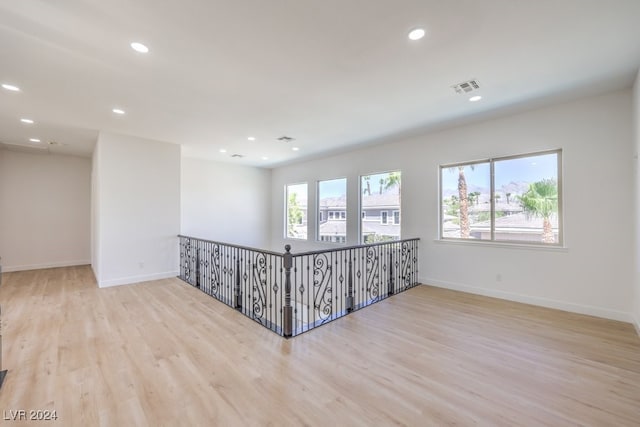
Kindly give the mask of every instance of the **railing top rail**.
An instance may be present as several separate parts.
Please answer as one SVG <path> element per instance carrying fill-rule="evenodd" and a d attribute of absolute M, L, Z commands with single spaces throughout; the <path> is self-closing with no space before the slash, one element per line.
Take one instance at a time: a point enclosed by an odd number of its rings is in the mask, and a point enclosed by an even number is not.
<path fill-rule="evenodd" d="M 383 242 L 350 246 L 336 248 L 311 251 L 296 253 L 292 253 L 293 257 L 306 256 L 327 253 L 349 250 L 354 249 L 365 248 L 385 245 L 402 243 L 412 241 L 419 241 L 421 238 L 408 238 L 410 239 L 405 239 Z"/>
<path fill-rule="evenodd" d="M 324 253 L 336 252 L 354 249 L 379 246 L 393 244 L 397 244 L 412 241 L 419 241 L 419 238 L 408 238 L 410 239 L 405 239 L 367 244 L 357 245 L 310 251 L 295 253 L 291 252 L 294 257 L 314 255 Z M 233 244 L 189 236 L 179 234 L 178 237 L 191 239 L 195 240 L 219 245 L 223 245 L 240 249 L 253 251 L 276 256 L 283 256 L 283 253 L 257 248 Z"/>
<path fill-rule="evenodd" d="M 178 237 L 191 239 L 204 242 L 220 245 L 223 245 L 240 249 L 244 250 L 248 250 L 281 257 L 283 256 L 283 253 L 257 248 L 227 243 L 225 242 L 221 242 L 189 236 L 179 234 Z"/>

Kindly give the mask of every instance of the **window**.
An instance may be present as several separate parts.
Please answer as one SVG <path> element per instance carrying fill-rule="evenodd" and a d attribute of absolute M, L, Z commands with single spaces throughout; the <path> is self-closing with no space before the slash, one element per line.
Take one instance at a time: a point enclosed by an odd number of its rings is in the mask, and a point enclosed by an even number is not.
<path fill-rule="evenodd" d="M 393 211 L 393 224 L 400 224 L 400 212 L 398 211 Z"/>
<path fill-rule="evenodd" d="M 302 183 L 300 184 L 292 184 L 286 186 L 286 238 L 303 239 L 307 239 L 307 183 Z"/>
<path fill-rule="evenodd" d="M 441 167 L 441 237 L 446 238 L 477 239 L 490 239 L 490 223 L 492 206 L 491 201 L 491 168 L 489 160 L 480 162 L 460 164 Z M 489 230 L 489 233 L 483 233 L 479 230 Z"/>
<path fill-rule="evenodd" d="M 389 216 L 389 212 L 397 211 L 399 219 L 401 207 L 401 171 L 387 172 L 361 176 L 360 189 L 360 207 L 361 215 L 360 228 L 361 242 L 365 244 L 395 240 L 399 240 L 401 236 L 400 224 L 393 223 Z"/>
<path fill-rule="evenodd" d="M 387 224 L 388 222 L 388 212 L 386 211 L 382 211 L 381 214 L 381 223 L 383 224 Z"/>
<path fill-rule="evenodd" d="M 543 152 L 449 165 L 440 166 L 441 238 L 528 243 L 535 243 L 549 245 L 562 245 L 561 208 L 561 150 Z"/>
<path fill-rule="evenodd" d="M 318 211 L 328 210 L 328 219 L 333 220 L 346 219 L 347 200 L 346 195 L 346 189 L 347 181 L 345 177 L 340 179 L 326 180 L 318 182 Z M 320 241 L 325 241 L 341 243 L 346 242 L 347 229 L 346 228 L 346 221 L 329 221 L 324 223 L 320 220 L 317 229 L 317 239 Z"/>

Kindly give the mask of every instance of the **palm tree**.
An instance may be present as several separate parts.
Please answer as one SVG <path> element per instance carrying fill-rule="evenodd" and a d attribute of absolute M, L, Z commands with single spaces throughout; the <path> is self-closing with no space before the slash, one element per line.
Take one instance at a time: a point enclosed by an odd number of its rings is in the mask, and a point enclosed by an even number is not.
<path fill-rule="evenodd" d="M 469 239 L 470 231 L 468 209 L 468 203 L 469 201 L 467 191 L 467 187 L 466 180 L 464 172 L 464 166 L 458 166 L 458 188 L 460 208 L 460 237 L 465 239 Z"/>
<path fill-rule="evenodd" d="M 396 185 L 398 186 L 398 194 L 400 194 L 401 176 L 400 172 L 395 171 L 397 172 L 390 172 L 385 180 L 385 190 L 386 190 Z"/>
<path fill-rule="evenodd" d="M 556 179 L 545 179 L 531 184 L 530 185 L 528 191 L 521 196 L 520 199 L 525 212 L 529 215 L 543 218 L 543 224 L 542 243 L 555 243 L 555 238 L 550 219 L 551 215 L 558 211 L 558 191 Z"/>
<path fill-rule="evenodd" d="M 366 182 L 366 187 L 363 191 L 364 195 L 365 194 L 371 195 L 370 180 L 370 176 L 368 175 L 366 176 L 364 176 L 365 184 Z"/>
<path fill-rule="evenodd" d="M 509 192 L 506 193 L 507 204 L 510 204 L 510 201 L 511 193 Z"/>

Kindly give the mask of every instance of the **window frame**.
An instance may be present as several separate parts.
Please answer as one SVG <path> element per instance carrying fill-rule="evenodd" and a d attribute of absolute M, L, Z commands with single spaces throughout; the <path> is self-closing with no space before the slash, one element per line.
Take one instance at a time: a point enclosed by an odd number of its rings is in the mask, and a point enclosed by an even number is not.
<path fill-rule="evenodd" d="M 322 213 L 320 210 L 320 197 L 321 199 L 320 184 L 323 182 L 344 180 L 344 188 L 347 205 L 344 207 L 345 217 L 348 206 L 348 178 L 344 176 L 335 178 L 319 179 L 316 182 L 316 211 L 319 217 Z M 327 240 L 323 240 L 323 237 L 320 232 L 321 221 L 316 219 L 316 230 L 315 232 L 316 236 L 315 241 L 320 242 L 331 243 L 335 244 L 340 242 L 333 242 L 332 240 L 334 236 L 326 236 Z M 333 220 L 340 220 L 340 211 L 327 209 L 326 214 L 326 221 Z M 345 231 L 344 242 L 346 242 L 348 235 L 348 226 L 345 224 Z"/>
<path fill-rule="evenodd" d="M 442 164 L 438 168 L 439 173 L 438 177 L 439 189 L 438 197 L 439 203 L 438 240 L 443 241 L 458 242 L 485 245 L 532 246 L 546 248 L 565 248 L 564 230 L 563 199 L 563 149 L 559 148 L 526 153 L 482 159 L 470 161 Z M 512 240 L 504 239 L 496 240 L 496 227 L 495 222 L 496 218 L 495 165 L 496 162 L 547 155 L 555 153 L 557 163 L 556 167 L 557 173 L 558 209 L 557 215 L 558 219 L 558 242 L 554 243 L 546 243 L 534 241 L 522 240 Z M 444 237 L 443 221 L 444 217 L 444 207 L 442 181 L 442 176 L 443 170 L 456 167 L 474 165 L 474 164 L 489 163 L 490 170 L 490 239 L 477 239 L 454 237 Z"/>
<path fill-rule="evenodd" d="M 375 217 L 370 217 L 366 212 L 363 206 L 363 189 L 364 191 L 363 182 L 363 177 L 368 176 L 396 173 L 400 173 L 400 185 L 402 185 L 402 178 L 403 172 L 401 168 L 391 169 L 366 173 L 360 173 L 358 176 L 358 210 L 360 214 L 358 224 L 358 242 L 362 245 L 366 245 L 371 243 L 365 243 L 365 236 L 363 236 L 364 222 L 369 221 L 375 222 L 378 221 Z M 402 230 L 400 225 L 399 231 L 398 240 L 402 240 Z M 401 194 L 400 195 L 400 201 L 399 210 L 402 211 Z M 402 192 L 401 188 L 400 192 Z"/>
<path fill-rule="evenodd" d="M 399 225 L 400 223 L 400 210 L 393 210 L 392 213 L 392 222 L 390 222 L 394 225 Z M 396 220 L 397 217 L 397 222 Z"/>
<path fill-rule="evenodd" d="M 285 184 L 284 189 L 284 239 L 303 241 L 309 241 L 309 223 L 308 219 L 309 213 L 309 187 L 308 182 L 304 181 L 287 184 Z M 306 227 L 306 237 L 293 237 L 288 235 L 289 215 L 289 187 L 299 185 L 305 185 L 307 194 L 307 209 L 306 220 L 307 218 Z M 304 224 L 305 217 L 300 218 L 302 222 L 299 224 Z"/>

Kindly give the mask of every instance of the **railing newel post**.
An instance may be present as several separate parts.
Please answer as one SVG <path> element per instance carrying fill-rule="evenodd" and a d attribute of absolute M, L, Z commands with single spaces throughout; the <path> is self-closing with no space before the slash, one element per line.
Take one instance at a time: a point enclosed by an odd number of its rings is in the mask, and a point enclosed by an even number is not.
<path fill-rule="evenodd" d="M 293 256 L 290 252 L 291 246 L 287 244 L 285 247 L 285 252 L 283 256 L 283 264 L 285 272 L 285 291 L 283 313 L 283 336 L 287 338 L 292 337 L 293 325 L 293 308 L 291 305 L 291 271 L 293 264 Z"/>
<path fill-rule="evenodd" d="M 195 277 L 196 275 L 195 286 L 200 289 L 200 244 L 196 244 L 196 257 L 195 264 L 196 262 L 195 271 Z"/>
<path fill-rule="evenodd" d="M 352 251 L 350 248 L 349 252 L 348 271 L 348 293 L 346 301 L 346 311 L 351 313 L 354 309 L 353 283 L 353 262 Z"/>
<path fill-rule="evenodd" d="M 242 311 L 242 302 L 241 283 L 240 258 L 239 255 L 236 259 L 236 267 L 235 265 L 236 272 L 235 276 L 234 297 L 234 307 L 238 310 Z"/>
<path fill-rule="evenodd" d="M 394 277 L 393 262 L 393 247 L 391 247 L 389 253 L 389 270 L 388 268 L 389 275 L 389 279 L 388 284 L 389 282 L 388 291 L 388 296 L 390 296 L 394 295 L 395 291 Z"/>

